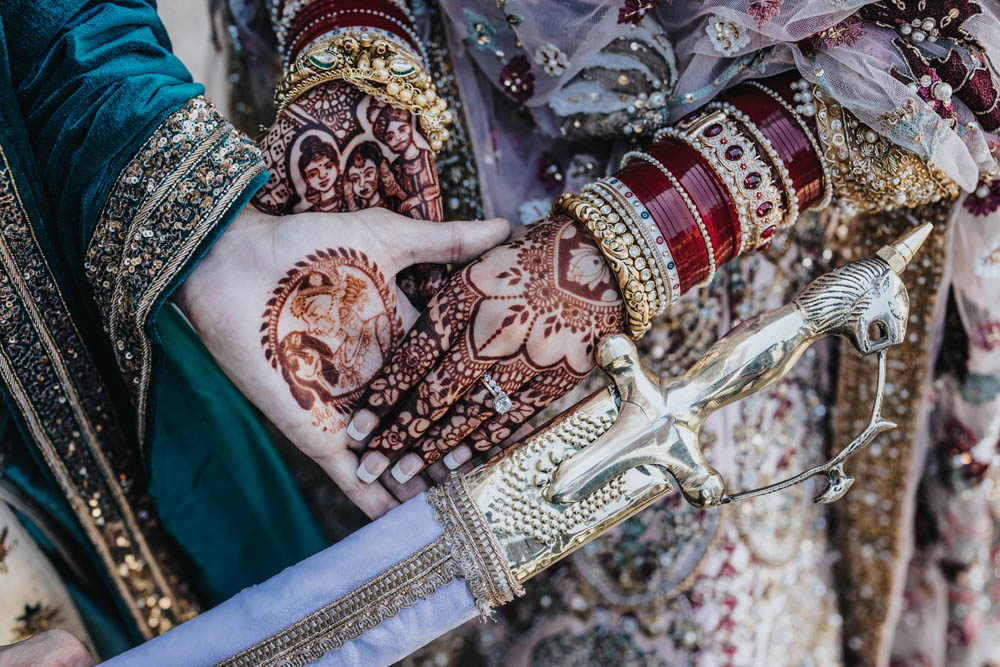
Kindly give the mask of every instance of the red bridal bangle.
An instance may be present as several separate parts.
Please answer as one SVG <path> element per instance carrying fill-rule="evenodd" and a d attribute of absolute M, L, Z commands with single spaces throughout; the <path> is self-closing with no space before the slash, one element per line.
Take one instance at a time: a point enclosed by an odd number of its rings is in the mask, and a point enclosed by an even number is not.
<path fill-rule="evenodd" d="M 716 173 L 698 152 L 682 141 L 667 138 L 647 146 L 647 152 L 670 166 L 671 170 L 698 209 L 711 237 L 718 267 L 736 257 L 736 240 L 740 230 L 738 214 L 728 192 Z"/>
<path fill-rule="evenodd" d="M 634 192 L 641 203 L 651 215 L 667 245 L 676 267 L 680 285 L 680 292 L 684 292 L 707 278 L 710 272 L 706 246 L 690 212 L 672 186 L 652 164 L 637 160 L 625 166 L 614 175 Z M 666 207 L 661 204 L 665 201 L 669 202 Z M 676 202 L 676 206 L 672 206 L 672 200 Z"/>
<path fill-rule="evenodd" d="M 351 28 L 370 28 L 390 33 L 403 41 L 417 54 L 422 51 L 419 39 L 409 18 L 397 4 L 386 0 L 316 0 L 294 16 L 288 34 L 293 37 L 285 41 L 290 45 L 287 51 L 288 61 L 294 61 L 300 52 L 316 39 L 327 33 L 340 29 Z"/>
<path fill-rule="evenodd" d="M 790 108 L 783 107 L 776 99 L 757 86 L 739 86 L 732 91 L 726 101 L 745 114 L 761 133 L 769 140 L 788 172 L 798 198 L 800 208 L 805 209 L 817 204 L 823 197 L 823 172 L 820 160 L 805 134 L 805 129 L 796 121 Z M 775 169 L 780 169 L 780 165 L 775 165 Z M 774 95 L 781 95 L 776 90 Z"/>

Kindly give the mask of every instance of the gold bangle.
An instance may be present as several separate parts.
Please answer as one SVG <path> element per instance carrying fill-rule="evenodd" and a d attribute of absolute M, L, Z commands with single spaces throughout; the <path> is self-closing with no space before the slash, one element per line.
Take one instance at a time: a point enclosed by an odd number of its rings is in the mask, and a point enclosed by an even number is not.
<path fill-rule="evenodd" d="M 636 229 L 626 220 L 624 212 L 615 209 L 612 201 L 606 201 L 602 195 L 590 189 L 584 188 L 579 195 L 600 211 L 608 224 L 613 225 L 614 231 L 623 237 L 624 242 L 628 243 L 630 238 L 634 244 L 640 247 L 640 255 L 634 259 L 634 265 L 640 272 L 640 278 L 647 292 L 647 301 L 650 306 L 651 317 L 659 313 L 661 304 L 655 289 L 655 282 L 658 272 L 643 240 Z"/>
<path fill-rule="evenodd" d="M 581 224 L 595 241 L 599 250 L 608 262 L 618 282 L 624 301 L 629 335 L 635 339 L 640 339 L 650 327 L 651 305 L 641 277 L 641 270 L 635 266 L 635 260 L 642 255 L 641 248 L 628 233 L 620 235 L 615 229 L 615 225 L 606 220 L 601 211 L 579 195 L 564 193 L 556 198 L 552 208 L 553 213 L 565 213 Z"/>
<path fill-rule="evenodd" d="M 289 67 L 275 91 L 276 116 L 303 93 L 320 84 L 335 80 L 342 80 L 388 105 L 408 111 L 419 118 L 421 129 L 434 151 L 438 151 L 450 135 L 445 126 L 451 122 L 451 114 L 446 101 L 438 96 L 432 79 L 413 54 L 387 38 L 364 31 L 348 31 L 336 35 L 309 48 Z"/>
<path fill-rule="evenodd" d="M 819 157 L 828 164 L 834 196 L 846 214 L 866 212 L 890 211 L 896 208 L 908 208 L 927 203 L 953 199 L 958 196 L 959 188 L 946 174 L 927 160 L 893 143 L 863 123 L 816 86 L 812 86 L 811 95 L 815 102 L 815 117 L 822 151 Z"/>
<path fill-rule="evenodd" d="M 635 208 L 618 190 L 604 179 L 599 179 L 584 186 L 581 190 L 581 195 L 590 200 L 604 212 L 608 206 L 613 210 L 608 216 L 609 221 L 615 224 L 615 231 L 621 233 L 630 232 L 640 245 L 642 250 L 642 262 L 637 258 L 636 265 L 641 271 L 641 276 L 651 304 L 651 315 L 654 317 L 662 313 L 675 297 L 664 258 L 657 250 L 655 239 L 661 235 L 658 229 L 652 230 L 656 225 L 650 216 L 645 223 Z M 666 248 L 665 241 L 661 247 Z"/>

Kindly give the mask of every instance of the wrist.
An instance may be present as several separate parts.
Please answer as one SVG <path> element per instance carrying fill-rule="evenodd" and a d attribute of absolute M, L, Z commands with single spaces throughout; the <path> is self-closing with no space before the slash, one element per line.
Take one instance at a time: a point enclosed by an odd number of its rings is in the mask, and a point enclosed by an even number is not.
<path fill-rule="evenodd" d="M 183 281 L 171 295 L 171 300 L 194 326 L 199 320 L 197 308 L 201 295 L 213 286 L 238 280 L 238 276 L 229 265 L 234 257 L 239 257 L 241 265 L 246 265 L 249 259 L 244 252 L 260 244 L 245 241 L 246 237 L 253 234 L 256 228 L 268 223 L 262 220 L 265 215 L 248 203 L 233 219 Z"/>

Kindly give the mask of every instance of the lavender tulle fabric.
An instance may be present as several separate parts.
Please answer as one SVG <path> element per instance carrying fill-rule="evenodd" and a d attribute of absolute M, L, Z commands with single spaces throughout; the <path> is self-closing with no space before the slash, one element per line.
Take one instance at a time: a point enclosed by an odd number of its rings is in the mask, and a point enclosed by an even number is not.
<path fill-rule="evenodd" d="M 287 569 L 263 583 L 252 587 L 190 621 L 103 664 L 109 667 L 149 667 L 154 664 L 193 667 L 213 665 L 263 640 L 343 595 L 433 541 L 441 532 L 422 493 L 333 546 Z M 479 612 L 463 581 L 456 579 L 441 589 L 432 597 L 407 608 L 312 664 L 333 667 L 375 667 L 392 664 L 448 630 L 476 616 Z"/>

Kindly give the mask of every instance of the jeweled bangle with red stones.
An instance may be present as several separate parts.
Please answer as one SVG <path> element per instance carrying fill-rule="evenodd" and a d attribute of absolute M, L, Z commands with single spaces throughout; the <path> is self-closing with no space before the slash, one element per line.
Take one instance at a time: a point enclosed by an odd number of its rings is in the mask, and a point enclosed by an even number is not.
<path fill-rule="evenodd" d="M 737 245 L 737 255 L 748 249 L 756 249 L 768 239 L 782 219 L 783 197 L 772 176 L 770 164 L 760 153 L 755 143 L 741 132 L 737 122 L 721 109 L 702 112 L 682 120 L 676 127 L 661 129 L 655 138 L 670 137 L 688 144 L 697 151 L 712 168 L 729 191 L 731 198 L 739 213 L 740 234 Z"/>
<path fill-rule="evenodd" d="M 657 141 L 642 150 L 627 153 L 617 174 L 585 188 L 594 216 L 610 215 L 625 240 L 635 240 L 629 250 L 646 259 L 639 266 L 649 267 L 648 276 L 669 286 L 646 299 L 646 307 L 652 316 L 677 299 L 687 289 L 710 280 L 716 268 L 748 250 L 768 245 L 777 227 L 792 225 L 801 210 L 828 201 L 829 181 L 817 152 L 812 130 L 778 92 L 745 85 L 732 90 L 717 101 L 657 135 Z M 767 82 L 779 90 L 790 89 L 790 77 L 777 77 Z M 634 300 L 639 292 L 632 283 L 630 294 Z"/>

